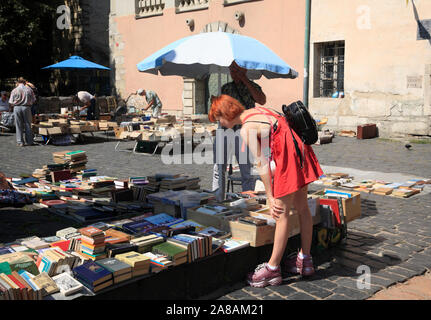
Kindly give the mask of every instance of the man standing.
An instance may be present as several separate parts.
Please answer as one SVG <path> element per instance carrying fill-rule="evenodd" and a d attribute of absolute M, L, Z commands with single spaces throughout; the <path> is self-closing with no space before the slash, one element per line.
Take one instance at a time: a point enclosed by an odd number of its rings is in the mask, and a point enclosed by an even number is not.
<path fill-rule="evenodd" d="M 17 87 L 12 91 L 10 96 L 9 103 L 13 106 L 15 121 L 17 146 L 23 146 L 23 136 L 25 132 L 25 139 L 26 145 L 34 145 L 33 138 L 33 134 L 31 128 L 32 115 L 31 112 L 31 107 L 36 100 L 35 96 L 32 89 L 26 85 L 26 80 L 21 77 L 17 82 Z"/>
<path fill-rule="evenodd" d="M 82 104 L 84 105 L 80 108 L 80 112 L 86 109 L 87 109 L 87 115 L 86 120 L 95 120 L 96 118 L 96 100 L 94 96 L 89 93 L 85 91 L 79 91 L 75 97 L 74 95 L 74 103 Z"/>
<path fill-rule="evenodd" d="M 229 68 L 231 77 L 233 81 L 229 82 L 222 86 L 221 90 L 221 94 L 229 95 L 237 100 L 247 109 L 254 108 L 256 102 L 261 105 L 266 104 L 266 97 L 260 86 L 247 78 L 246 74 L 247 70 L 238 66 L 234 60 Z M 217 146 L 217 137 L 214 143 L 214 157 L 213 186 L 213 190 L 216 190 L 216 196 L 219 201 L 224 200 L 225 194 L 225 178 L 227 166 L 228 148 L 228 139 L 224 138 L 223 145 Z M 256 179 L 251 175 L 252 164 L 246 144 L 243 151 L 244 153 L 240 160 L 241 140 L 239 134 L 237 134 L 234 141 L 235 156 L 239 164 L 242 186 L 242 191 L 254 190 Z M 239 125 L 232 128 L 236 132 L 242 128 Z M 219 129 L 227 129 L 219 126 Z M 217 153 L 223 151 L 222 155 Z M 224 158 L 220 161 L 221 156 Z"/>
<path fill-rule="evenodd" d="M 160 117 L 162 106 L 162 104 L 157 94 L 153 91 L 147 91 L 143 89 L 138 89 L 137 94 L 141 96 L 145 96 L 148 106 L 143 108 L 144 111 L 148 110 L 151 106 L 152 110 L 152 117 L 156 118 Z"/>

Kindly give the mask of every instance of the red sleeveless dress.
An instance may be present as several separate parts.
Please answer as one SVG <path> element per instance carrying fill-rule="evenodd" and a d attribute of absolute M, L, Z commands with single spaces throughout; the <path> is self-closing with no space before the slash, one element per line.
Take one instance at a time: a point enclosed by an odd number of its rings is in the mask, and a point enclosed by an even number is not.
<path fill-rule="evenodd" d="M 271 158 L 269 161 L 273 160 L 276 166 L 274 174 L 272 176 L 272 190 L 274 198 L 279 198 L 295 192 L 312 182 L 317 180 L 324 174 L 315 155 L 311 146 L 304 144 L 300 137 L 290 127 L 283 114 L 277 114 L 267 109 L 256 107 L 259 112 L 248 115 L 243 121 L 243 125 L 249 117 L 260 114 L 266 115 L 271 123 L 271 134 L 270 138 Z M 292 136 L 292 134 L 295 138 L 302 155 L 302 168 L 299 155 L 297 153 Z M 274 116 L 277 120 L 277 126 L 275 130 L 270 115 Z"/>

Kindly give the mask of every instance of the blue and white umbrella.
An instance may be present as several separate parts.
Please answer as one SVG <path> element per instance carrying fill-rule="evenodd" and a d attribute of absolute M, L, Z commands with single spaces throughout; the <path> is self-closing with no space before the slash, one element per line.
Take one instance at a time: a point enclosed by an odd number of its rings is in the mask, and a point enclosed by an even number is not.
<path fill-rule="evenodd" d="M 139 71 L 155 74 L 184 76 L 185 77 L 201 79 L 212 73 L 222 73 L 229 74 L 229 67 L 234 60 L 241 67 L 247 69 L 247 77 L 251 79 L 258 79 L 264 76 L 269 79 L 274 78 L 296 78 L 299 74 L 293 69 L 269 48 L 257 40 L 250 37 L 236 34 L 221 32 L 210 32 L 208 33 L 202 33 L 186 37 L 176 41 L 161 49 L 145 59 L 137 65 Z"/>

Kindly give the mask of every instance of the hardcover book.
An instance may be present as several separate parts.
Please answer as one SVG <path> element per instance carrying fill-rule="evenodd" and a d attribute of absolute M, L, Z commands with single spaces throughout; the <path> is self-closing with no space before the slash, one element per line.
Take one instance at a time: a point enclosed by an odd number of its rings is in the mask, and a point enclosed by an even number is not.
<path fill-rule="evenodd" d="M 127 252 L 129 253 L 124 253 L 116 255 L 116 259 L 117 259 L 132 266 L 135 269 L 142 268 L 150 265 L 150 259 L 142 254 L 135 252 Z"/>
<path fill-rule="evenodd" d="M 116 277 L 123 274 L 132 272 L 132 268 L 130 265 L 123 262 L 117 259 L 113 258 L 107 258 L 101 260 L 97 262 L 96 263 L 101 266 L 112 272 L 113 276 Z"/>
<path fill-rule="evenodd" d="M 119 243 L 115 244 L 107 244 L 106 246 L 106 250 L 109 258 L 114 257 L 115 257 L 119 254 L 125 253 L 133 251 L 138 251 L 139 247 L 137 245 L 130 243 Z"/>
<path fill-rule="evenodd" d="M 90 226 L 88 227 L 82 228 L 78 230 L 81 234 L 91 238 L 104 235 L 104 232 L 101 230 L 97 228 Z"/>
<path fill-rule="evenodd" d="M 112 279 L 112 272 L 101 266 L 92 261 L 89 261 L 73 269 L 74 275 L 79 277 L 84 280 L 89 284 L 93 286 L 97 286 L 97 285 L 109 280 Z"/>
<path fill-rule="evenodd" d="M 164 242 L 153 247 L 152 252 L 155 253 L 166 255 L 169 259 L 174 261 L 175 260 L 183 257 L 187 255 L 187 249 L 181 247 L 169 242 Z"/>

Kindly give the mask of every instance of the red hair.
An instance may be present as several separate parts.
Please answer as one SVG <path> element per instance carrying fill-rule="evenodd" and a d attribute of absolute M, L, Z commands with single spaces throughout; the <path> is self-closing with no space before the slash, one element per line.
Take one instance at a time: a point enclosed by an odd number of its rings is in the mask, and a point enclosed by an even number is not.
<path fill-rule="evenodd" d="M 240 115 L 246 108 L 237 100 L 228 95 L 223 94 L 217 97 L 213 96 L 211 98 L 211 108 L 208 115 L 210 122 L 217 122 L 216 117 L 222 117 L 230 121 Z"/>

